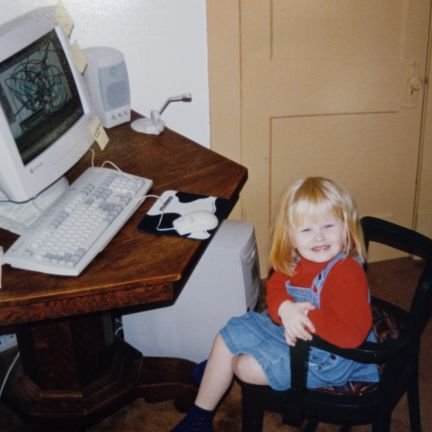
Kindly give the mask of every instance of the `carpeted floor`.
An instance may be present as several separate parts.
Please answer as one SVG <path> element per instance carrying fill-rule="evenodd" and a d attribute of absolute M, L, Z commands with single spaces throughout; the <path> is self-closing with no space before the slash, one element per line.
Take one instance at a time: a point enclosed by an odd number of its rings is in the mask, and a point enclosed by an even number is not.
<path fill-rule="evenodd" d="M 154 404 L 146 403 L 143 399 L 139 399 L 122 409 L 100 423 L 89 428 L 87 432 L 168 432 L 182 418 L 183 414 L 177 412 L 171 401 Z M 369 271 L 369 278 L 371 290 L 375 295 L 389 299 L 402 306 L 407 306 L 411 291 L 420 270 L 420 262 L 406 258 L 371 264 Z M 430 355 L 432 351 L 432 322 L 430 322 L 423 336 L 420 369 L 421 411 L 424 431 L 432 431 L 432 370 L 430 362 Z M 241 397 L 238 385 L 234 384 L 217 413 L 215 420 L 215 432 L 241 432 Z M 6 407 L 0 403 L 0 432 L 30 432 L 30 427 L 26 426 Z M 409 432 L 408 414 L 405 397 L 395 409 L 392 419 L 392 432 Z M 280 416 L 276 414 L 267 413 L 265 419 L 264 432 L 291 432 L 297 429 L 282 424 Z M 335 426 L 323 424 L 319 428 L 319 432 L 330 432 L 338 430 Z M 368 426 L 353 427 L 353 432 L 366 432 L 372 429 Z"/>

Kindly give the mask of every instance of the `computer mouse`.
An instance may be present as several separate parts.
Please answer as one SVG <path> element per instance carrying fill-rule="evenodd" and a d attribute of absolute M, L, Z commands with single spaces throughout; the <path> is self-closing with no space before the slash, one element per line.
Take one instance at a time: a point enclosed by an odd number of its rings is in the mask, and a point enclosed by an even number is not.
<path fill-rule="evenodd" d="M 191 238 L 201 239 L 205 239 L 211 236 L 208 231 L 213 229 L 217 227 L 219 222 L 217 217 L 213 213 L 205 211 L 194 211 L 179 217 L 173 221 L 173 226 L 179 235 L 185 235 Z"/>

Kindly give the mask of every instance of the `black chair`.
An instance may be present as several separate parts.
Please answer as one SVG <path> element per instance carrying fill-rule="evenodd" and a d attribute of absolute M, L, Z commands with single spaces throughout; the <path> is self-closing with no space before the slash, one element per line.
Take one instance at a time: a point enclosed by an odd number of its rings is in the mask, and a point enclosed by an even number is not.
<path fill-rule="evenodd" d="M 418 367 L 421 335 L 432 313 L 432 240 L 414 231 L 383 220 L 371 217 L 366 217 L 361 220 L 367 245 L 371 242 L 381 243 L 421 258 L 424 263 L 424 268 L 413 295 L 409 311 L 371 295 L 371 301 L 375 331 L 378 337 L 378 343 L 365 342 L 359 349 L 340 349 L 317 337 L 310 342 L 299 341 L 292 350 L 292 389 L 285 391 L 274 391 L 270 387 L 241 383 L 243 400 L 243 432 L 261 432 L 265 410 L 280 412 L 284 417 L 285 423 L 298 426 L 305 425 L 303 430 L 314 431 L 320 421 L 340 425 L 342 430 L 349 430 L 351 425 L 364 424 L 372 424 L 373 432 L 390 431 L 391 416 L 394 408 L 404 393 L 407 393 L 411 431 L 421 431 Z M 322 388 L 312 390 L 305 388 L 308 350 L 310 346 L 320 347 L 326 350 L 361 362 L 376 363 L 380 365 L 380 382 L 375 384 L 356 382 L 350 382 L 340 388 Z"/>

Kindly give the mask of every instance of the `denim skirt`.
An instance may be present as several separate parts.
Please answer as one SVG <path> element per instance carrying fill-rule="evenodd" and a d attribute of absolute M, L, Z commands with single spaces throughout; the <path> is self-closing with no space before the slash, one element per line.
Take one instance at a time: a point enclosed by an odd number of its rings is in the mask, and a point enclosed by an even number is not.
<path fill-rule="evenodd" d="M 233 355 L 248 354 L 252 355 L 262 368 L 268 380 L 269 385 L 275 390 L 285 390 L 291 387 L 290 348 L 285 340 L 283 326 L 274 323 L 266 312 L 259 313 L 249 312 L 244 315 L 232 318 L 222 329 L 220 333 L 228 349 Z M 340 357 L 314 347 L 310 350 L 307 383 L 308 388 L 314 388 L 332 385 L 336 386 L 343 385 L 349 381 L 377 382 L 379 379 L 378 366 L 374 364 L 364 364 Z"/>

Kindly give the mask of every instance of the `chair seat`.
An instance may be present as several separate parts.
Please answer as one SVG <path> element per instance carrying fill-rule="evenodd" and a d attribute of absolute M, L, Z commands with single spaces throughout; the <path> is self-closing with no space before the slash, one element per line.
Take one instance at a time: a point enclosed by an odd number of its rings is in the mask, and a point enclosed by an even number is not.
<path fill-rule="evenodd" d="M 398 317 L 386 308 L 386 303 L 379 303 L 381 304 L 372 303 L 373 329 L 378 341 L 382 343 L 383 342 L 390 339 L 397 339 L 400 335 L 405 326 L 405 321 L 399 317 L 406 313 L 398 308 Z M 360 396 L 374 392 L 378 389 L 378 384 L 376 383 L 356 381 L 349 381 L 341 386 L 330 386 L 322 387 L 312 390 L 315 392 L 347 396 Z M 393 311 L 396 306 L 392 306 Z"/>

